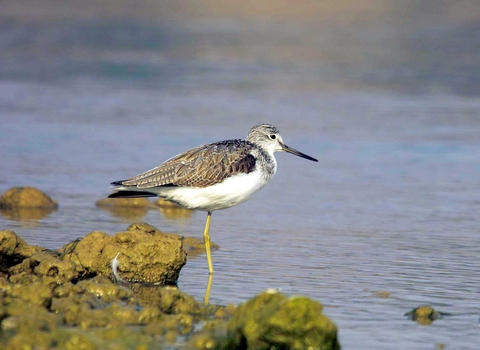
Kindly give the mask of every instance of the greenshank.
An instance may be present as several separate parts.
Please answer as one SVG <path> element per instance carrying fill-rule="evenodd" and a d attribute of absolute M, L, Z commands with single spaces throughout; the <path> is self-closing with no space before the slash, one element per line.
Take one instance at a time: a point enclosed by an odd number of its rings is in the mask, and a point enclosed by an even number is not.
<path fill-rule="evenodd" d="M 206 211 L 207 217 L 204 232 L 204 241 L 209 269 L 209 273 L 213 275 L 213 268 L 210 249 L 210 239 L 209 230 L 212 211 L 224 209 L 243 203 L 268 183 L 276 173 L 277 163 L 273 152 L 287 152 L 312 161 L 318 162 L 318 160 L 285 145 L 277 128 L 268 124 L 260 124 L 253 127 L 249 132 L 245 140 L 236 139 L 212 143 L 196 147 L 169 159 L 160 165 L 130 179 L 111 182 L 114 192 L 108 198 L 133 197 L 152 197 L 157 196 L 176 203 L 185 208 Z"/>

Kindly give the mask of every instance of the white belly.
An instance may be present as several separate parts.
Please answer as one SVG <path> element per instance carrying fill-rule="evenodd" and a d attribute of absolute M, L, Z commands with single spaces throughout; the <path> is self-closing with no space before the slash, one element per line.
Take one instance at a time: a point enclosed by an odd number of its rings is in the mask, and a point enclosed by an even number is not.
<path fill-rule="evenodd" d="M 246 201 L 255 193 L 268 183 L 270 179 L 265 179 L 257 170 L 248 174 L 239 174 L 232 177 L 228 178 L 221 183 L 205 188 L 173 187 L 168 188 L 162 187 L 158 188 L 158 195 L 167 199 L 172 200 L 187 208 L 208 211 L 218 210 L 228 208 L 237 205 Z"/>

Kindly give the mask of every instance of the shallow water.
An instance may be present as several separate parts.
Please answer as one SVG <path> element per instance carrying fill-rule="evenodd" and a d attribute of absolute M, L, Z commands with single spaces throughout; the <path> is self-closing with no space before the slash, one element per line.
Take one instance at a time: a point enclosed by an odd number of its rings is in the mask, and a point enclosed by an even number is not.
<path fill-rule="evenodd" d="M 134 20 L 116 20 L 19 22 L 13 19 L 3 21 L 0 33 L 0 148 L 2 152 L 0 190 L 27 185 L 42 189 L 60 203 L 60 209 L 41 219 L 21 220 L 1 214 L 0 229 L 12 229 L 29 243 L 55 248 L 97 229 L 112 234 L 141 219 L 165 231 L 201 237 L 206 214 L 199 211 L 178 220 L 153 210 L 135 219 L 117 217 L 95 207 L 95 201 L 109 194 L 109 183 L 147 170 L 176 154 L 196 145 L 229 138 L 243 138 L 253 124 L 268 122 L 278 126 L 287 144 L 319 159 L 318 164 L 287 154 L 277 154 L 278 173 L 269 185 L 243 205 L 212 214 L 211 236 L 221 249 L 212 253 L 215 273 L 209 302 L 221 304 L 240 303 L 268 288 L 278 288 L 288 295 L 303 294 L 323 302 L 326 312 L 339 326 L 340 341 L 344 349 L 433 349 L 440 342 L 453 349 L 475 349 L 480 341 L 478 295 L 480 288 L 479 235 L 480 219 L 480 106 L 477 61 L 478 23 L 465 22 L 418 26 L 402 31 L 384 27 L 379 31 L 357 29 L 351 39 L 342 41 L 349 28 L 316 37 L 304 27 L 260 22 L 246 26 L 234 21 L 159 24 Z M 180 273 L 179 288 L 201 300 L 208 280 L 206 259 L 203 255 L 190 260 Z M 449 315 L 426 328 L 402 316 L 423 303 Z M 437 54 L 451 43 L 461 53 L 462 61 Z M 375 291 L 390 291 L 390 298 L 375 297 Z M 346 57 L 349 49 L 359 54 Z M 405 42 L 412 52 L 404 54 Z"/>

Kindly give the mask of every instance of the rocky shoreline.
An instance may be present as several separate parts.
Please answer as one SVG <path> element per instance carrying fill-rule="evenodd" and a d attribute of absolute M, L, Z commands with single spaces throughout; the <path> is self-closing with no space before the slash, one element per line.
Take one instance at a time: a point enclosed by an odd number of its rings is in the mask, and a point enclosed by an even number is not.
<path fill-rule="evenodd" d="M 339 349 L 336 325 L 322 313 L 322 304 L 305 297 L 287 297 L 273 290 L 266 291 L 239 306 L 227 305 L 215 305 L 199 302 L 176 287 L 176 282 L 188 256 L 202 252 L 203 243 L 194 238 L 164 233 L 149 224 L 139 222 L 128 226 L 126 230 L 111 235 L 97 230 L 55 251 L 29 245 L 12 230 L 0 230 L 0 343 L 7 349 L 158 349 L 164 348 L 185 349 Z M 27 188 L 28 192 L 35 193 L 36 202 L 28 199 L 25 189 L 11 189 L 0 198 L 0 208 L 14 211 L 19 209 L 19 203 L 26 203 L 35 208 L 42 207 L 42 197 L 33 188 Z M 117 282 L 112 271 L 112 262 L 115 257 L 116 274 L 127 283 Z M 47 196 L 45 203 L 58 205 Z"/>

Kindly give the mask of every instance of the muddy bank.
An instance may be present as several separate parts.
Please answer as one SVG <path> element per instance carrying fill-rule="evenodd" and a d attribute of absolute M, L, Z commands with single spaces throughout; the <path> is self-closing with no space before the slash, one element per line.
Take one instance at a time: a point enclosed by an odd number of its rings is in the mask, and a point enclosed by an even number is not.
<path fill-rule="evenodd" d="M 174 283 L 186 261 L 186 253 L 180 236 L 163 233 L 149 224 L 137 223 L 111 237 L 102 232 L 92 232 L 77 242 L 70 243 L 55 252 L 38 246 L 30 246 L 11 230 L 0 231 L 0 323 L 2 331 L 0 342 L 6 349 L 44 349 L 59 348 L 112 349 L 158 349 L 174 345 L 178 348 L 208 349 L 279 348 L 300 348 L 339 349 L 336 326 L 322 312 L 322 305 L 305 297 L 289 298 L 279 293 L 268 291 L 237 307 L 232 306 L 204 305 L 174 286 L 145 285 L 146 282 Z M 123 279 L 142 281 L 142 283 L 116 284 L 112 281 L 110 262 L 118 254 L 119 261 L 118 272 Z"/>

